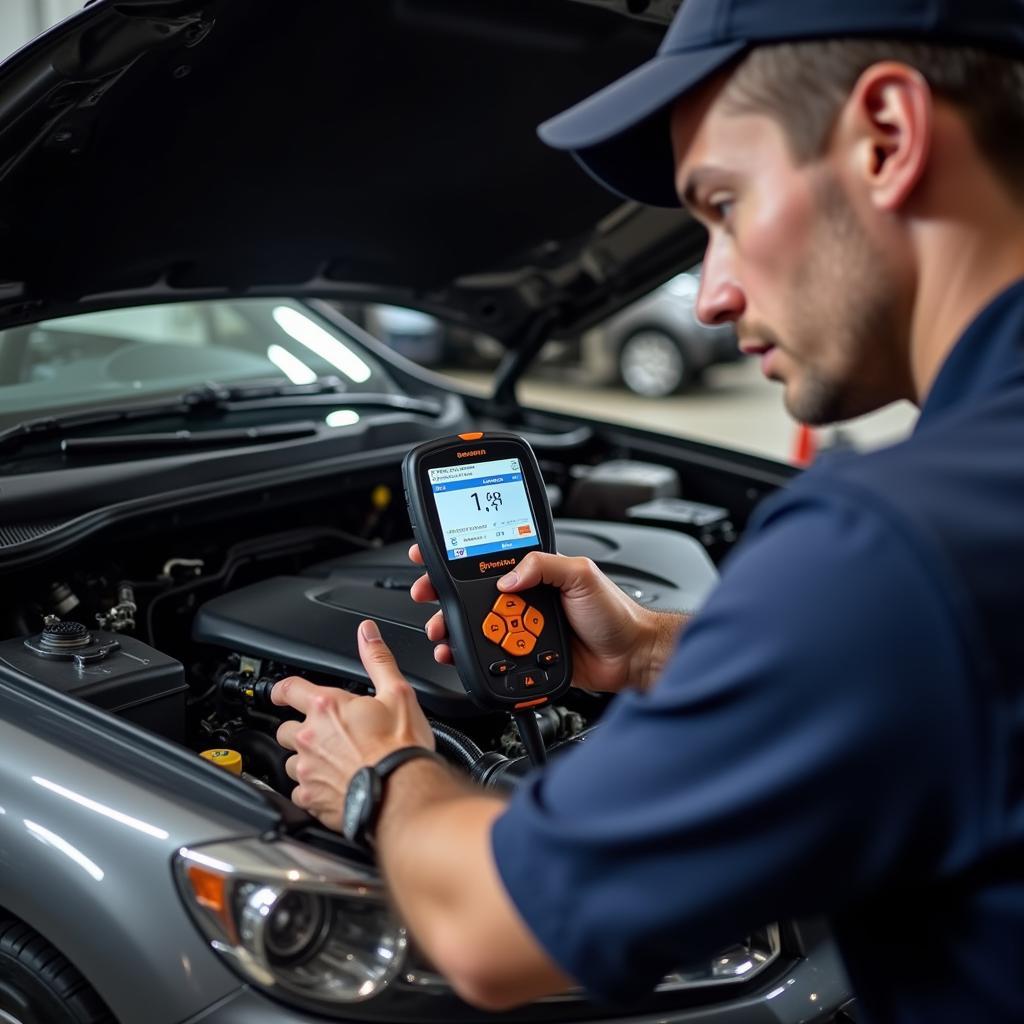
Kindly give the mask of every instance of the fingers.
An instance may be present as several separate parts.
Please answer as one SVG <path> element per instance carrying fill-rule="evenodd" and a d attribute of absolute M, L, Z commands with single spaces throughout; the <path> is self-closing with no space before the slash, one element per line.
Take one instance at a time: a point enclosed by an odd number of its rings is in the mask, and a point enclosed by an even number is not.
<path fill-rule="evenodd" d="M 427 638 L 434 643 L 438 643 L 447 638 L 444 616 L 443 612 L 437 611 L 427 622 L 424 627 Z"/>
<path fill-rule="evenodd" d="M 374 687 L 378 698 L 389 704 L 397 699 L 405 699 L 408 684 L 401 673 L 392 652 L 382 639 L 376 623 L 371 620 L 364 620 L 360 625 L 357 632 L 360 657 Z"/>
<path fill-rule="evenodd" d="M 435 661 L 441 664 L 454 664 L 454 659 L 450 646 L 446 643 L 447 635 L 443 612 L 438 611 L 425 623 L 425 632 L 428 639 L 435 644 L 434 653 Z"/>
<path fill-rule="evenodd" d="M 281 724 L 277 730 L 276 737 L 278 744 L 287 749 L 292 750 L 297 750 L 296 734 L 304 727 L 305 722 L 293 721 L 289 720 Z"/>
<path fill-rule="evenodd" d="M 280 706 L 290 706 L 304 714 L 308 714 L 316 698 L 325 692 L 338 695 L 338 699 L 352 696 L 342 690 L 332 687 L 322 687 L 300 677 L 294 676 L 277 681 L 271 692 L 271 702 Z"/>
<path fill-rule="evenodd" d="M 565 593 L 586 588 L 595 582 L 599 571 L 591 559 L 582 557 L 571 557 L 539 552 L 531 552 L 519 564 L 516 569 L 497 580 L 497 589 L 507 592 L 515 592 L 545 583 L 556 587 Z"/>
<path fill-rule="evenodd" d="M 418 544 L 413 544 L 410 548 L 408 554 L 409 559 L 414 563 L 419 565 L 423 565 L 424 561 Z"/>
<path fill-rule="evenodd" d="M 437 592 L 431 583 L 428 576 L 424 574 L 413 583 L 410 588 L 410 595 L 415 602 L 424 603 L 438 600 Z"/>

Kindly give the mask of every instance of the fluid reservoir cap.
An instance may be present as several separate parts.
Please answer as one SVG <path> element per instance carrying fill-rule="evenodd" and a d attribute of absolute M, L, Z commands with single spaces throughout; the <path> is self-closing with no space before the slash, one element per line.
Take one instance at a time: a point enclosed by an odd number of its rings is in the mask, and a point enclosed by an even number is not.
<path fill-rule="evenodd" d="M 56 651 L 62 651 L 89 646 L 92 642 L 92 638 L 86 626 L 80 623 L 72 621 L 59 621 L 46 625 L 38 640 L 43 647 Z"/>
<path fill-rule="evenodd" d="M 201 757 L 236 775 L 242 775 L 242 758 L 239 752 L 231 749 L 222 748 L 204 750 L 200 753 Z"/>

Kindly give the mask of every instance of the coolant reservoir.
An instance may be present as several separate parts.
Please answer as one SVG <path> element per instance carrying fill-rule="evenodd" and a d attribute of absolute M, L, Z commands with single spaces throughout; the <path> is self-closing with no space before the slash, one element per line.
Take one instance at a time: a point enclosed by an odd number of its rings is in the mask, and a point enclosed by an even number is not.
<path fill-rule="evenodd" d="M 200 751 L 200 756 L 235 775 L 242 775 L 243 764 L 241 754 L 237 751 L 225 748 L 217 748 Z"/>

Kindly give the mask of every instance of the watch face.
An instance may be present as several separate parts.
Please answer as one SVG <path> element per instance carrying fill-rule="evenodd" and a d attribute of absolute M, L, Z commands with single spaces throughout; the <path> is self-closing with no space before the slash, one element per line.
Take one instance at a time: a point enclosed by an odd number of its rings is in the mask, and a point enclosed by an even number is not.
<path fill-rule="evenodd" d="M 342 818 L 342 834 L 351 841 L 361 842 L 363 830 L 373 814 L 376 776 L 370 767 L 362 767 L 354 774 L 350 782 L 346 796 Z"/>

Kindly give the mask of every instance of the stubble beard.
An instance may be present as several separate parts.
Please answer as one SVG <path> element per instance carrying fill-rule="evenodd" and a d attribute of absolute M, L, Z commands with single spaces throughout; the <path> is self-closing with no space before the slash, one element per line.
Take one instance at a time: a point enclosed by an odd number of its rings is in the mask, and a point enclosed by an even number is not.
<path fill-rule="evenodd" d="M 803 342 L 782 347 L 797 363 L 794 375 L 785 383 L 784 404 L 793 419 L 813 427 L 833 424 L 876 410 L 897 398 L 900 304 L 897 290 L 888 275 L 886 260 L 860 223 L 845 194 L 835 182 L 827 179 L 820 188 L 819 201 L 822 213 L 808 260 L 798 271 L 793 292 L 796 298 L 789 336 Z"/>

